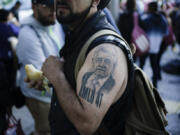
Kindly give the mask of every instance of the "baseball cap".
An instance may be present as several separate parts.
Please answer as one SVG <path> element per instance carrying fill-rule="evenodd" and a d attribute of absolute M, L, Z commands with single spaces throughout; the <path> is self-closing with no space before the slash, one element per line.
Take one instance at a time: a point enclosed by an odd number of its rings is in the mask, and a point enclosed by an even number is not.
<path fill-rule="evenodd" d="M 39 4 L 52 5 L 54 4 L 54 0 L 32 0 L 32 3 L 35 4 Z"/>

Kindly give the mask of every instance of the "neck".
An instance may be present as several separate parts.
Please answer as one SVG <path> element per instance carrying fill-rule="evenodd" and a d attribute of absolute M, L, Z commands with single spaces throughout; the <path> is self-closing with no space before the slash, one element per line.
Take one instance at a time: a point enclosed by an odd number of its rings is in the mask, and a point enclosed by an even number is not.
<path fill-rule="evenodd" d="M 69 30 L 73 31 L 77 29 L 86 22 L 87 18 L 88 19 L 97 12 L 97 8 L 91 7 L 89 12 L 85 18 L 82 18 L 72 23 L 67 25 L 69 29 Z"/>

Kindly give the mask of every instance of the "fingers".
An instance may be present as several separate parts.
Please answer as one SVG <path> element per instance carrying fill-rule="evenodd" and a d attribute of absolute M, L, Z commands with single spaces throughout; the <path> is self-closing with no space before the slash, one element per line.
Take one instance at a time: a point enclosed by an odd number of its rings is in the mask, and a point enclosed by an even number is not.
<path fill-rule="evenodd" d="M 42 86 L 42 81 L 37 81 L 34 87 L 35 89 L 40 90 L 44 90 L 44 88 Z"/>
<path fill-rule="evenodd" d="M 37 82 L 32 80 L 30 82 L 29 80 L 28 87 L 30 88 L 34 88 L 35 87 Z"/>
<path fill-rule="evenodd" d="M 35 81 L 33 81 L 29 79 L 27 78 L 28 77 L 24 78 L 24 80 L 27 84 L 29 88 L 33 88 L 35 85 Z"/>
<path fill-rule="evenodd" d="M 30 80 L 27 78 L 23 79 L 25 80 L 25 82 L 29 83 L 26 85 L 30 88 L 33 88 L 39 90 L 43 90 L 42 83 L 42 81 L 36 81 Z"/>
<path fill-rule="evenodd" d="M 27 83 L 30 82 L 30 81 L 27 77 L 25 79 L 24 77 L 24 81 Z"/>

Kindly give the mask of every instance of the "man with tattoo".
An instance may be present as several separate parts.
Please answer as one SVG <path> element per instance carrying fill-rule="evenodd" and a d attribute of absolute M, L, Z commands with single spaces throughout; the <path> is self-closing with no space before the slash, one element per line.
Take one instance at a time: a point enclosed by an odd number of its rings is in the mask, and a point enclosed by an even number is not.
<path fill-rule="evenodd" d="M 56 0 L 56 15 L 59 22 L 66 25 L 69 31 L 66 34 L 65 44 L 60 53 L 61 58 L 51 56 L 47 58 L 42 68 L 43 73 L 51 83 L 54 89 L 49 117 L 52 135 L 93 135 L 91 134 L 105 135 L 98 130 L 103 126 L 112 135 L 123 134 L 123 126 L 130 107 L 132 97 L 131 82 L 133 75 L 133 64 L 132 55 L 125 42 L 116 36 L 108 34 L 99 37 L 94 40 L 89 47 L 86 53 L 86 58 L 76 78 L 75 75 L 75 65 L 80 52 L 83 46 L 90 37 L 95 33 L 101 30 L 108 29 L 113 31 L 117 31 L 113 27 L 107 20 L 105 15 L 102 9 L 108 4 L 110 0 Z M 40 87 L 37 82 L 29 82 L 30 86 Z"/>

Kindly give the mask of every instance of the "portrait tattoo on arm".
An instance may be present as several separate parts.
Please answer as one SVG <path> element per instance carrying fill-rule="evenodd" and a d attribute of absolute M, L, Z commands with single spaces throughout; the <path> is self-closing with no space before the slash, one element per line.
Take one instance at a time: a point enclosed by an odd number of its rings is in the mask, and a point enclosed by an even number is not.
<path fill-rule="evenodd" d="M 99 49 L 95 51 L 92 60 L 92 72 L 86 72 L 82 78 L 82 82 L 79 94 L 80 97 L 84 99 L 88 102 L 92 104 L 94 104 L 99 108 L 100 108 L 104 94 L 106 94 L 110 92 L 114 86 L 115 85 L 115 81 L 113 77 L 114 70 L 117 64 L 117 58 L 114 54 L 118 53 L 115 51 L 117 50 L 109 50 L 103 47 L 100 47 Z"/>

